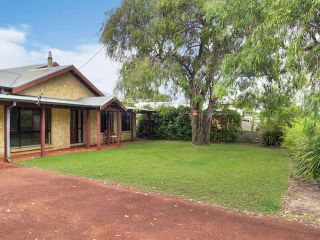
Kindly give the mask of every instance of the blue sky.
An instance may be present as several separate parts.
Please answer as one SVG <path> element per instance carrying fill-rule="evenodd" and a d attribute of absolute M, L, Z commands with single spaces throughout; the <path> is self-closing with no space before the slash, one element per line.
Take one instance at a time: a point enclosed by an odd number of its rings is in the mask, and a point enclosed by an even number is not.
<path fill-rule="evenodd" d="M 102 46 L 99 42 L 99 35 L 102 24 L 105 19 L 105 12 L 115 8 L 121 4 L 121 0 L 12 0 L 1 1 L 0 28 L 0 69 L 42 63 L 46 61 L 48 51 L 51 50 L 53 54 L 53 59 L 61 65 L 67 65 L 71 64 L 79 67 L 96 53 Z M 112 93 L 117 80 L 119 77 L 119 70 L 122 64 L 113 61 L 105 56 L 105 52 L 100 52 L 90 63 L 81 68 L 81 72 L 100 89 L 107 92 Z"/>
<path fill-rule="evenodd" d="M 120 5 L 121 0 L 34 0 L 11 0 L 9 1 L 1 1 L 0 27 L 4 27 L 13 26 L 18 28 L 27 25 L 28 27 L 28 48 L 36 48 L 38 44 L 46 44 L 57 48 L 70 49 L 77 45 L 82 44 L 97 42 L 99 38 L 99 30 L 105 18 L 104 13 L 109 10 L 115 8 Z"/>

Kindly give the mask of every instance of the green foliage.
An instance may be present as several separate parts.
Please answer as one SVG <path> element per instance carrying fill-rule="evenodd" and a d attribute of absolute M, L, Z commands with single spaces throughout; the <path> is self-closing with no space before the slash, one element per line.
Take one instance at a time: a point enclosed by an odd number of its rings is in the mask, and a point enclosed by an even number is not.
<path fill-rule="evenodd" d="M 224 72 L 226 78 L 237 78 L 235 88 L 241 93 L 237 97 L 241 105 L 248 108 L 261 110 L 262 132 L 266 144 L 279 145 L 283 138 L 284 129 L 292 124 L 294 117 L 290 105 L 294 104 L 294 98 L 297 91 L 302 89 L 306 91 L 305 107 L 315 119 L 319 117 L 319 97 L 320 55 L 319 35 L 320 23 L 320 0 L 264 0 L 260 1 L 252 0 L 235 1 L 229 0 L 223 1 L 211 0 L 206 3 L 206 10 L 209 16 L 218 17 L 221 28 L 226 29 L 226 34 L 233 31 L 239 31 L 240 35 L 244 36 L 242 45 L 239 50 L 228 55 L 224 62 Z"/>
<path fill-rule="evenodd" d="M 240 145 L 213 144 L 209 146 L 201 147 L 193 145 L 189 142 L 167 141 L 144 141 L 117 148 L 93 152 L 79 153 L 56 156 L 50 156 L 20 163 L 25 166 L 33 166 L 73 175 L 96 179 L 111 183 L 118 183 L 127 186 L 154 192 L 160 192 L 194 200 L 217 204 L 231 208 L 253 212 L 260 212 L 266 214 L 276 214 L 281 208 L 283 195 L 287 189 L 289 176 L 289 159 L 285 151 L 275 151 L 271 149 Z"/>
<path fill-rule="evenodd" d="M 284 135 L 283 128 L 279 126 L 276 124 L 270 124 L 263 126 L 261 129 L 261 133 L 263 144 L 267 145 L 268 146 L 279 146 L 282 144 Z"/>
<path fill-rule="evenodd" d="M 108 57 L 124 62 L 117 85 L 115 89 L 129 99 L 151 99 L 165 89 L 172 96 L 183 95 L 190 101 L 191 107 L 196 107 L 200 109 L 203 104 L 209 101 L 213 101 L 218 97 L 227 95 L 226 89 L 229 84 L 221 75 L 223 59 L 226 55 L 235 51 L 240 45 L 239 36 L 235 33 L 225 35 L 225 30 L 218 26 L 218 15 L 208 18 L 205 9 L 206 0 L 196 0 L 192 1 L 186 0 L 123 0 L 121 6 L 113 11 L 108 13 L 107 18 L 102 30 L 101 41 L 106 47 Z"/>
<path fill-rule="evenodd" d="M 296 121 L 292 127 L 287 127 L 285 131 L 285 135 L 283 145 L 286 148 L 291 152 L 295 150 L 297 146 L 297 140 L 303 136 L 304 134 L 304 125 L 302 120 L 298 120 L 300 121 Z"/>
<path fill-rule="evenodd" d="M 320 129 L 319 125 L 310 128 L 308 119 L 304 119 L 304 122 L 300 121 L 295 124 L 293 128 L 287 130 L 285 140 L 285 146 L 290 152 L 295 163 L 296 170 L 296 174 L 300 177 L 307 180 L 317 181 L 320 187 Z"/>
<path fill-rule="evenodd" d="M 312 180 L 317 181 L 320 187 L 320 131 L 319 126 L 312 136 L 306 134 L 296 140 L 295 149 L 291 152 L 293 153 L 293 157 L 296 163 L 297 175 L 307 180 Z"/>
<path fill-rule="evenodd" d="M 285 104 L 281 104 L 281 100 L 278 98 L 279 101 L 277 103 L 277 97 L 272 100 L 268 100 L 268 103 L 273 102 L 275 105 L 267 106 L 261 111 L 260 116 L 260 128 L 261 132 L 262 140 L 265 145 L 272 146 L 279 146 L 283 143 L 285 131 L 287 127 L 291 127 L 295 119 L 299 116 L 300 112 L 299 108 L 293 105 Z"/>
<path fill-rule="evenodd" d="M 175 140 L 182 140 L 191 141 L 192 133 L 190 119 L 190 112 L 191 112 L 189 107 L 179 106 L 178 108 L 172 107 L 160 107 L 156 109 L 157 113 L 155 114 L 154 131 L 154 138 L 158 139 Z"/>
<path fill-rule="evenodd" d="M 229 0 L 224 1 L 214 0 L 207 1 L 206 8 L 209 16 L 219 16 L 221 28 L 228 29 L 234 29 L 244 33 L 246 37 L 240 50 L 231 55 L 225 62 L 229 73 L 242 72 L 256 74 L 261 73 L 260 77 L 266 74 L 276 77 L 284 73 L 290 74 L 295 77 L 294 81 L 298 84 L 304 79 L 306 72 L 312 72 L 316 80 L 320 74 L 319 67 L 320 62 L 319 47 L 320 49 L 318 36 L 320 24 L 320 0 L 264 0 L 260 1 L 252 0 L 235 1 Z"/>
<path fill-rule="evenodd" d="M 213 120 L 214 118 L 213 124 L 211 130 L 211 141 L 214 142 L 218 141 L 225 142 L 235 142 L 239 136 L 241 132 L 241 117 L 239 113 L 235 111 L 229 109 L 225 109 L 221 111 L 215 111 L 213 114 Z"/>
<path fill-rule="evenodd" d="M 128 60 L 123 63 L 122 69 L 120 71 L 120 75 L 121 77 L 118 81 L 114 92 L 121 92 L 126 99 L 131 99 L 135 101 L 140 100 L 165 101 L 172 100 L 168 95 L 164 94 L 159 91 L 160 87 L 165 87 L 167 83 L 168 77 L 170 75 L 170 71 L 178 71 L 175 67 L 175 65 L 171 65 L 170 68 L 162 66 L 160 62 L 155 59 L 151 61 L 147 58 L 138 58 Z M 153 81 L 151 82 L 151 78 Z"/>
<path fill-rule="evenodd" d="M 154 127 L 153 138 L 158 139 L 175 140 L 179 140 L 190 141 L 192 137 L 191 123 L 190 115 L 191 111 L 189 107 L 179 106 L 178 108 L 172 107 L 163 107 L 156 108 L 157 112 L 154 116 Z M 235 111 L 227 109 L 223 109 L 225 110 L 218 112 L 214 112 L 213 117 L 216 120 L 212 122 L 211 133 L 211 141 L 214 142 L 220 141 L 221 142 L 235 142 L 237 139 L 241 131 L 241 119 L 240 114 Z M 139 119 L 138 128 L 138 133 L 142 133 L 144 122 L 145 120 L 145 116 L 143 116 Z"/>

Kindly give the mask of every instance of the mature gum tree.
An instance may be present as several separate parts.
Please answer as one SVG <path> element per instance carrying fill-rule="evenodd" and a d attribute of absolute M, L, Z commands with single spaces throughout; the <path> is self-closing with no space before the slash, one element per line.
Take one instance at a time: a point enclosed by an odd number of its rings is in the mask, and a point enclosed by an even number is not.
<path fill-rule="evenodd" d="M 215 16 L 206 17 L 204 0 L 123 0 L 121 6 L 108 14 L 102 29 L 101 41 L 106 47 L 106 52 L 109 57 L 123 62 L 123 66 L 120 72 L 120 78 L 115 89 L 123 94 L 125 98 L 134 100 L 141 99 L 151 99 L 156 96 L 169 92 L 169 96 L 178 96 L 182 94 L 190 102 L 192 121 L 192 143 L 199 145 L 205 145 L 210 143 L 211 116 L 214 108 L 221 94 L 225 93 L 228 84 L 222 76 L 222 63 L 226 55 L 236 50 L 242 42 L 239 38 L 240 33 L 233 29 L 223 29 L 218 26 L 218 21 Z"/>

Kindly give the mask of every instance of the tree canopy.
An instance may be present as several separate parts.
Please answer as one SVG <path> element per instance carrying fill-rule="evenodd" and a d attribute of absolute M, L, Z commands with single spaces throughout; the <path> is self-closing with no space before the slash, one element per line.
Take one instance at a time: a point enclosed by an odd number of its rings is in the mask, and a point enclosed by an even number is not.
<path fill-rule="evenodd" d="M 218 26 L 216 17 L 208 18 L 205 11 L 205 0 L 196 0 L 191 2 L 187 0 L 160 0 L 156 1 L 150 0 L 123 0 L 121 7 L 110 13 L 104 26 L 101 38 L 102 43 L 106 45 L 108 55 L 113 58 L 124 62 L 121 72 L 121 76 L 116 89 L 124 94 L 125 98 L 140 99 L 149 99 L 161 94 L 161 90 L 166 89 L 172 97 L 182 93 L 189 102 L 192 109 L 197 112 L 194 116 L 199 116 L 194 124 L 193 135 L 194 142 L 210 142 L 210 129 L 204 129 L 203 126 L 211 126 L 207 122 L 211 120 L 212 109 L 219 96 L 223 95 L 228 84 L 222 76 L 222 64 L 226 55 L 235 51 L 241 44 L 237 31 L 227 32 Z M 202 112 L 204 104 L 209 105 L 206 111 Z"/>
<path fill-rule="evenodd" d="M 123 62 L 116 90 L 129 100 L 162 99 L 183 95 L 188 101 L 193 112 L 193 143 L 208 143 L 210 129 L 206 127 L 211 118 L 212 111 L 219 98 L 231 93 L 231 84 L 234 88 L 237 98 L 250 107 L 259 107 L 265 111 L 260 116 L 268 116 L 266 122 L 270 122 L 271 114 L 276 123 L 281 118 L 284 125 L 289 125 L 292 118 L 291 110 L 297 90 L 307 92 L 307 109 L 318 118 L 320 107 L 320 43 L 320 0 L 244 0 L 240 1 L 226 0 L 197 0 L 193 1 L 181 0 L 123 0 L 121 6 L 108 14 L 101 36 L 101 41 L 106 47 L 108 56 Z"/>
<path fill-rule="evenodd" d="M 235 85 L 237 92 L 237 99 L 242 107 L 260 109 L 261 127 L 268 129 L 272 127 L 282 134 L 286 126 L 290 126 L 297 113 L 296 109 L 293 105 L 297 102 L 296 93 L 307 90 L 306 100 L 308 108 L 312 108 L 311 112 L 318 115 L 320 103 L 319 87 L 314 87 L 319 83 L 320 37 L 319 33 L 320 25 L 320 0 L 268 0 L 258 1 L 254 0 L 234 1 L 229 0 L 223 1 L 207 1 L 206 8 L 209 16 L 219 16 L 221 29 L 238 28 L 244 32 L 243 44 L 238 51 L 228 55 L 224 62 L 225 78 L 236 78 Z"/>

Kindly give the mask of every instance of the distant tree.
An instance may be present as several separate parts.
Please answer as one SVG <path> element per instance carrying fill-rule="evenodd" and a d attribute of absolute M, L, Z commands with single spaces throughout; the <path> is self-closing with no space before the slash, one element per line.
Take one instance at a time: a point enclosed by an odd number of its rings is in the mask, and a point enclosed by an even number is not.
<path fill-rule="evenodd" d="M 106 47 L 108 56 L 124 62 L 120 73 L 121 77 L 116 87 L 125 97 L 133 99 L 151 99 L 155 96 L 159 95 L 162 89 L 170 90 L 170 96 L 176 96 L 182 93 L 189 102 L 192 110 L 192 140 L 194 144 L 202 145 L 210 143 L 210 123 L 213 109 L 219 97 L 226 93 L 227 82 L 222 73 L 222 64 L 226 55 L 236 51 L 241 44 L 242 33 L 233 29 L 227 30 L 220 27 L 216 16 L 207 17 L 205 10 L 206 1 L 202 0 L 123 0 L 120 7 L 109 13 L 102 32 L 101 41 Z"/>

